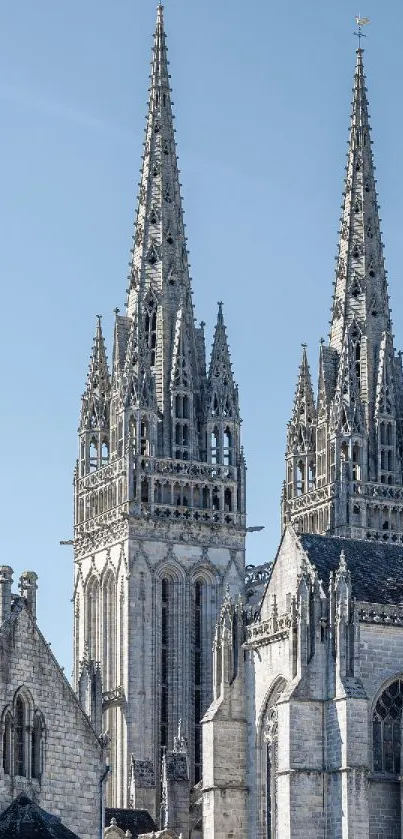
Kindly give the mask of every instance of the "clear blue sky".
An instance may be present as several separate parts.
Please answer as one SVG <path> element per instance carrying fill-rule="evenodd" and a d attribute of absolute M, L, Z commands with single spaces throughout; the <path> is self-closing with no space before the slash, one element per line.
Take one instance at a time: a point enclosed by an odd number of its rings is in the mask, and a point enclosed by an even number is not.
<path fill-rule="evenodd" d="M 239 383 L 248 474 L 249 525 L 265 524 L 265 532 L 249 536 L 247 560 L 256 564 L 272 558 L 279 538 L 279 507 L 287 420 L 290 416 L 302 341 L 307 340 L 312 371 L 316 373 L 319 338 L 327 335 L 355 56 L 354 17 L 358 12 L 371 18 L 365 55 L 375 153 L 397 346 L 403 346 L 402 236 L 403 190 L 401 63 L 403 4 L 395 0 L 369 0 L 360 10 L 349 0 L 269 3 L 265 1 L 167 0 L 165 13 L 196 314 L 207 322 L 210 338 L 219 298 L 223 300 L 236 378 Z M 97 312 L 103 314 L 110 352 L 114 306 L 123 308 L 143 134 L 155 6 L 151 0 L 68 0 L 20 0 L 1 4 L 0 49 L 1 160 L 0 213 L 2 405 L 1 561 L 15 568 L 15 583 L 22 569 L 35 569 L 39 575 L 39 623 L 57 656 L 70 674 L 71 638 L 72 551 L 58 542 L 72 536 L 72 477 L 77 448 L 76 430 Z"/>

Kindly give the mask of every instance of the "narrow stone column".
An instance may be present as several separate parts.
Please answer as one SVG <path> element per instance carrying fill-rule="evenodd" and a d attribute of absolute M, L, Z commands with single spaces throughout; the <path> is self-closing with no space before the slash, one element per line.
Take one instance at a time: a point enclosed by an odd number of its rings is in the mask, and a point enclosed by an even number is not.
<path fill-rule="evenodd" d="M 0 625 L 10 617 L 11 609 L 11 592 L 13 569 L 9 566 L 0 566 Z"/>
<path fill-rule="evenodd" d="M 37 581 L 38 577 L 36 573 L 32 571 L 24 571 L 20 578 L 19 585 L 21 597 L 25 598 L 28 610 L 30 611 L 34 619 L 36 619 L 36 601 Z"/>

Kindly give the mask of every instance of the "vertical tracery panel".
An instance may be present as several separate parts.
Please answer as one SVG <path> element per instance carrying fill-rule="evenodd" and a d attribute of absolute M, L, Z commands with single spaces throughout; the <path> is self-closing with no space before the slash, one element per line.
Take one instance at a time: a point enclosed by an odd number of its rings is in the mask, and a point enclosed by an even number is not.
<path fill-rule="evenodd" d="M 104 578 L 102 587 L 103 603 L 103 617 L 102 621 L 103 631 L 103 647 L 102 670 L 104 689 L 111 690 L 116 686 L 115 670 L 116 630 L 116 588 L 114 575 L 112 571 L 108 571 Z"/>
<path fill-rule="evenodd" d="M 86 588 L 86 645 L 89 658 L 96 662 L 100 661 L 100 639 L 99 635 L 100 629 L 99 625 L 100 607 L 100 589 L 98 577 L 93 576 L 88 580 Z"/>

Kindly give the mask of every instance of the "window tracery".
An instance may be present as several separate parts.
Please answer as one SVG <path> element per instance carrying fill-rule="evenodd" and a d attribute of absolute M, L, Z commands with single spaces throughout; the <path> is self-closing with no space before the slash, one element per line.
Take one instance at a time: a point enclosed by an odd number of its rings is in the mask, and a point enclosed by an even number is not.
<path fill-rule="evenodd" d="M 395 775 L 400 775 L 401 759 L 401 734 L 403 699 L 403 678 L 398 678 L 383 691 L 377 702 L 374 710 L 372 722 L 373 728 L 373 768 L 375 772 L 382 772 Z"/>
<path fill-rule="evenodd" d="M 43 742 L 45 731 L 44 718 L 40 711 L 34 710 L 32 701 L 24 692 L 24 687 L 18 691 L 13 704 L 13 708 L 9 707 L 3 714 L 2 727 L 2 762 L 4 774 L 35 779 L 40 782 L 43 770 Z"/>

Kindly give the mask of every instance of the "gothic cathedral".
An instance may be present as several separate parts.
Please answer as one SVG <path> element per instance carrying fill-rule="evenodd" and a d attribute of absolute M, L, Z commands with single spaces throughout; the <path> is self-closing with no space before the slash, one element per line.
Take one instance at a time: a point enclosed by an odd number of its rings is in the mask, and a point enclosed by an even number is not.
<path fill-rule="evenodd" d="M 99 317 L 82 404 L 75 483 L 75 540 L 74 645 L 75 688 L 92 719 L 90 683 L 99 699 L 101 680 L 103 727 L 111 736 L 111 772 L 107 793 L 109 807 L 145 809 L 178 835 L 200 837 L 201 819 L 189 821 L 189 810 L 201 804 L 204 839 L 323 839 L 400 839 L 403 814 L 402 753 L 403 666 L 403 376 L 401 356 L 395 352 L 383 253 L 361 45 L 357 48 L 349 145 L 329 341 L 320 343 L 317 399 L 314 394 L 304 346 L 286 449 L 286 476 L 282 496 L 282 538 L 266 581 L 262 568 L 245 576 L 245 463 L 240 441 L 240 412 L 220 303 L 208 370 L 203 327 L 195 324 L 176 152 L 162 5 L 158 6 L 154 41 L 150 95 L 125 315 L 116 310 L 112 364 L 109 370 L 101 322 Z M 256 602 L 256 579 L 267 582 L 263 596 Z M 174 785 L 183 782 L 181 798 Z"/>
<path fill-rule="evenodd" d="M 147 808 L 154 817 L 159 807 L 159 780 L 162 749 L 171 747 L 180 720 L 187 740 L 191 783 L 201 780 L 202 751 L 201 720 L 212 698 L 212 652 L 214 629 L 224 591 L 238 595 L 244 588 L 245 466 L 241 447 L 238 393 L 233 376 L 221 303 L 219 307 L 210 362 L 207 370 L 203 324 L 195 325 L 173 123 L 163 8 L 159 4 L 153 48 L 151 85 L 125 314 L 116 311 L 112 365 L 109 370 L 100 317 L 97 326 L 79 424 L 79 454 L 75 476 L 75 540 L 74 663 L 76 688 L 84 666 L 99 666 L 103 684 L 104 729 L 111 735 L 111 775 L 107 787 L 110 806 L 128 807 L 128 789 L 135 787 L 135 806 Z"/>

